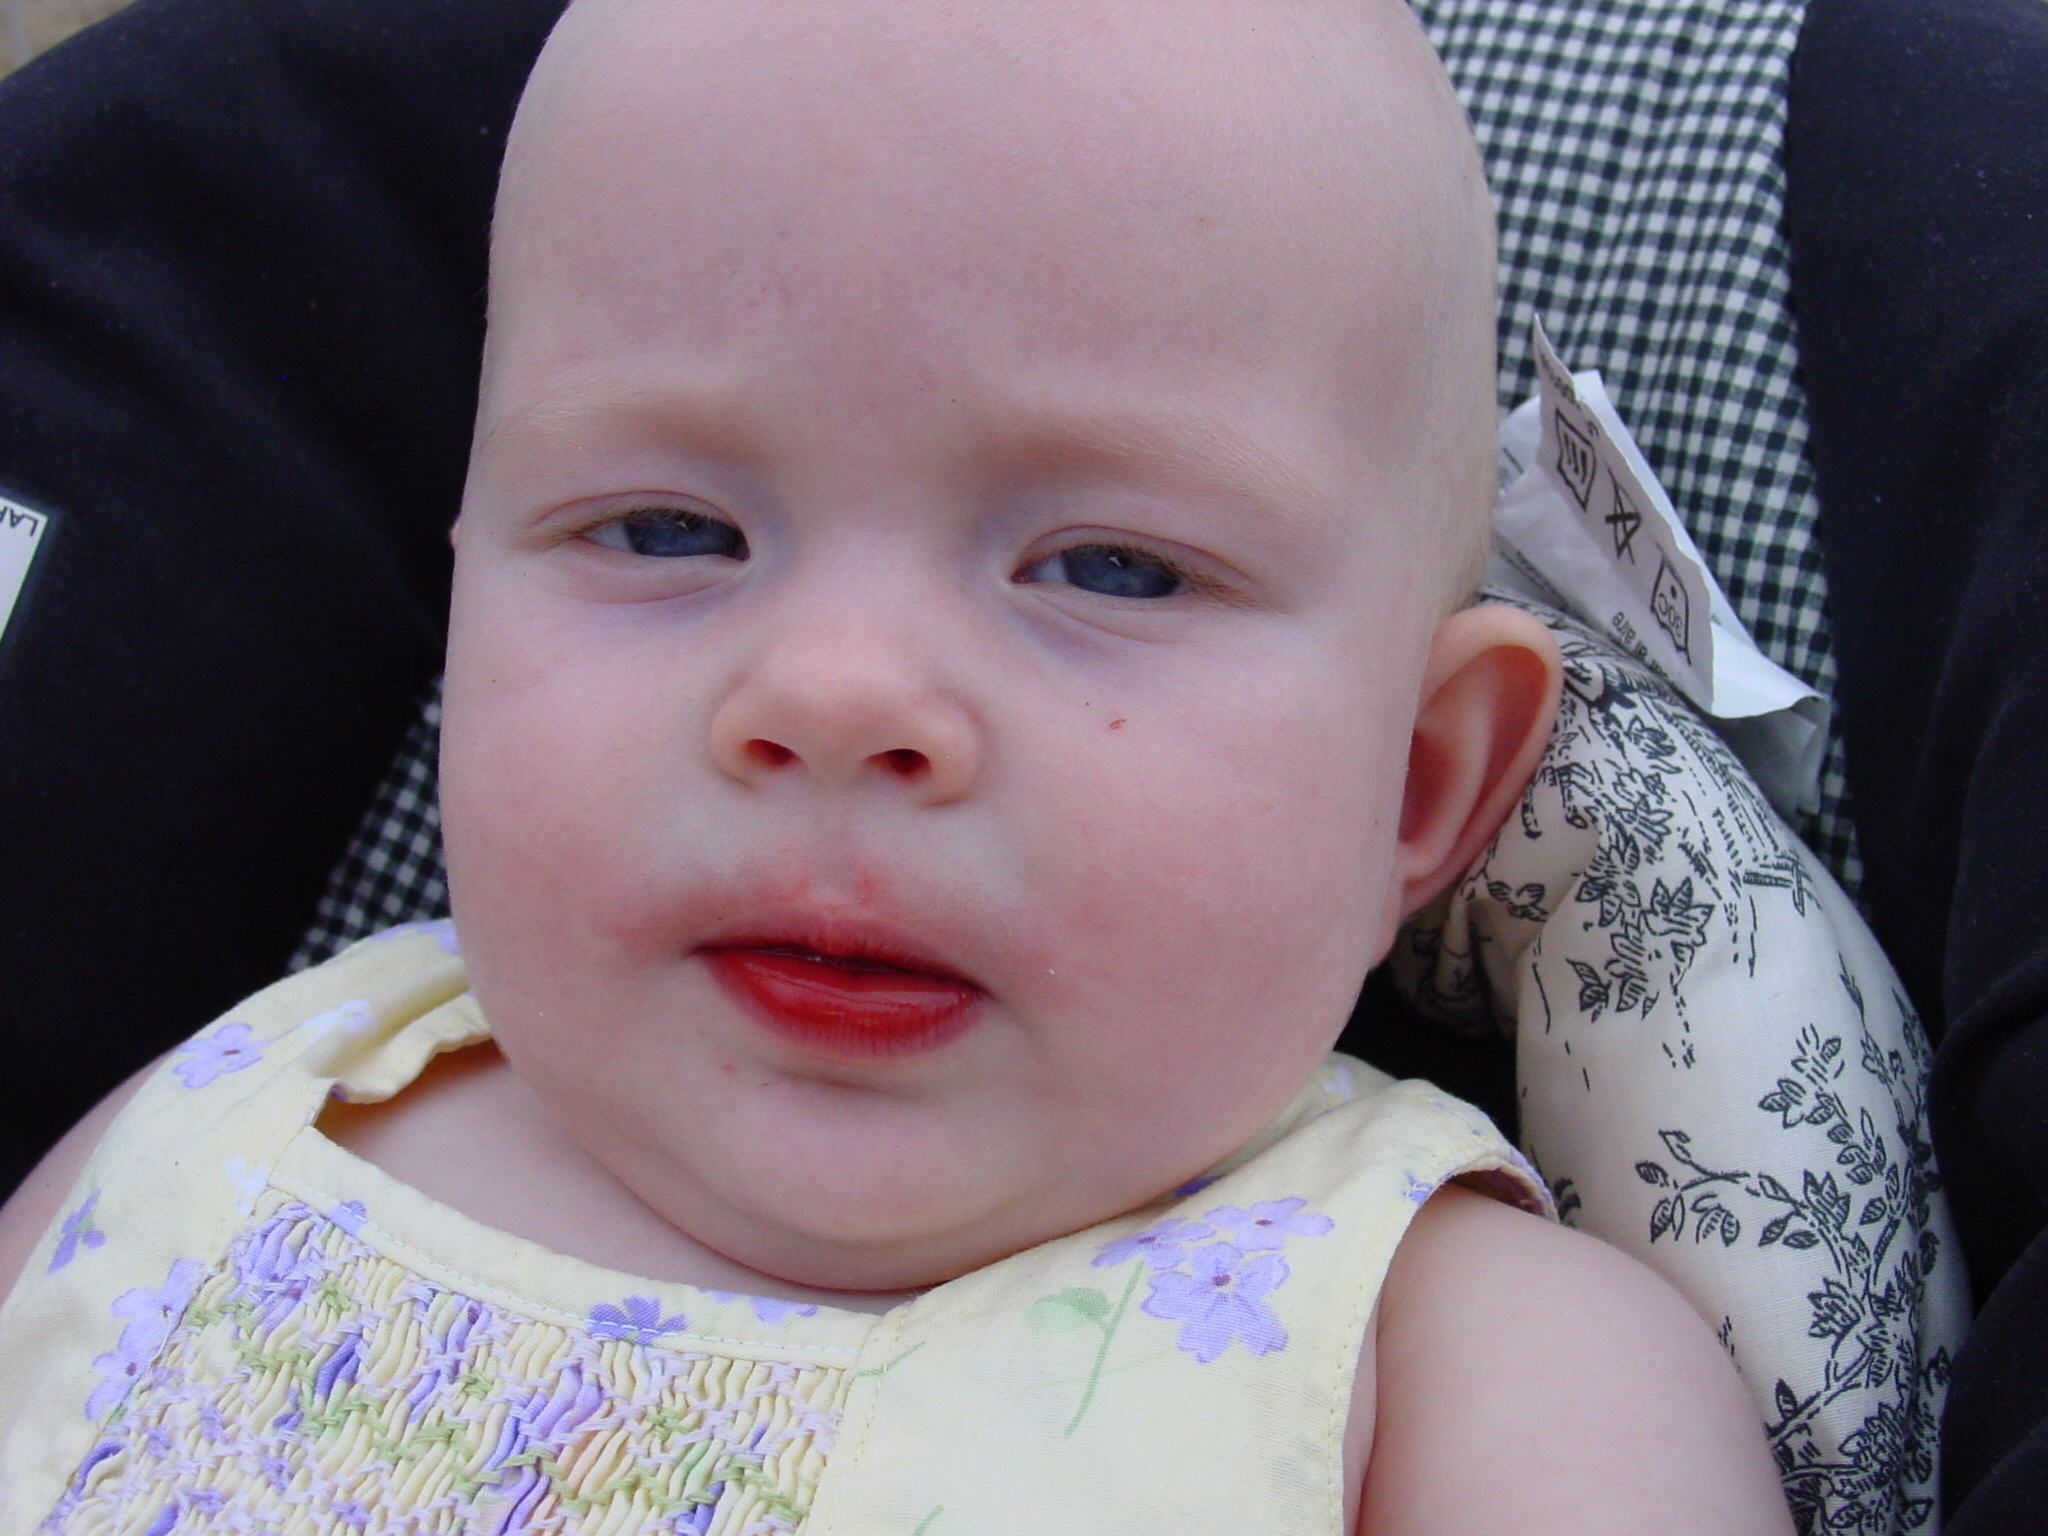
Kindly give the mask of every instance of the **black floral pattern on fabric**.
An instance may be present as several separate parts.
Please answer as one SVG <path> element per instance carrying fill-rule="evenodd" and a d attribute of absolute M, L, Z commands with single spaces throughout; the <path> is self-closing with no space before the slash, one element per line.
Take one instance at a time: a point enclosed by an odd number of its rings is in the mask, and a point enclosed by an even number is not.
<path fill-rule="evenodd" d="M 1757 1403 L 1801 1530 L 1873 1536 L 1934 1530 L 1935 1432 L 1953 1350 L 1968 1319 L 1963 1281 L 1925 1127 L 1926 1046 L 1916 1017 L 1848 897 L 1776 816 L 1728 747 L 1656 674 L 1562 616 L 1540 609 L 1565 654 L 1566 684 L 1554 740 L 1518 811 L 1457 886 L 1407 926 L 1392 961 L 1401 990 L 1424 1013 L 1466 1030 L 1504 1029 L 1515 1037 L 1523 1138 L 1569 1221 L 1631 1252 L 1673 1281 L 1718 1329 Z"/>

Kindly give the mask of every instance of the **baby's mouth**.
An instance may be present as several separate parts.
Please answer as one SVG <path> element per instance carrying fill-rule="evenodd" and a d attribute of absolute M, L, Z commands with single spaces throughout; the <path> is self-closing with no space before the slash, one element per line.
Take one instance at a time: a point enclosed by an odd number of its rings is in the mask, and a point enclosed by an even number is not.
<path fill-rule="evenodd" d="M 920 1054 L 950 1043 L 971 1027 L 983 994 L 976 986 L 920 959 L 889 957 L 859 950 L 833 954 L 790 942 L 744 942 L 708 947 L 701 952 L 714 977 L 745 1011 L 776 1035 L 811 1052 L 833 1057 L 870 1060 Z"/>

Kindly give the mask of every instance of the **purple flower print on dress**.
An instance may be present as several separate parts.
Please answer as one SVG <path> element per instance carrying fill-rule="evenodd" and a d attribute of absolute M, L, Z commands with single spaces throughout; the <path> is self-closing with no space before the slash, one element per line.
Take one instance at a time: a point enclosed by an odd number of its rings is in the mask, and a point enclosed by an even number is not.
<path fill-rule="evenodd" d="M 162 1288 L 134 1288 L 118 1296 L 109 1308 L 114 1317 L 126 1320 L 114 1350 L 95 1359 L 94 1368 L 104 1378 L 85 1403 L 85 1415 L 95 1422 L 118 1405 L 167 1339 L 172 1326 L 196 1291 L 205 1271 L 197 1262 L 182 1258 L 174 1262 Z"/>
<path fill-rule="evenodd" d="M 1333 1225 L 1328 1217 L 1305 1210 L 1306 1201 L 1298 1197 L 1257 1203 L 1248 1210 L 1236 1207 L 1220 1207 L 1207 1213 L 1207 1220 L 1236 1247 L 1243 1250 L 1278 1250 L 1292 1237 L 1317 1236 L 1329 1233 Z"/>
<path fill-rule="evenodd" d="M 115 1317 L 128 1319 L 123 1336 L 147 1337 L 158 1343 L 168 1336 L 169 1330 L 195 1293 L 205 1270 L 197 1261 L 181 1258 L 173 1262 L 163 1286 L 155 1289 L 135 1288 L 123 1293 L 110 1304 L 110 1311 Z"/>
<path fill-rule="evenodd" d="M 443 918 L 399 924 L 371 936 L 371 941 L 383 941 L 410 934 L 416 934 L 430 939 L 451 956 L 459 955 L 459 944 L 452 919 Z"/>
<path fill-rule="evenodd" d="M 749 1304 L 758 1321 L 771 1325 L 777 1324 L 792 1316 L 810 1317 L 816 1315 L 818 1308 L 813 1304 L 795 1302 L 785 1299 L 713 1290 L 707 1293 L 716 1301 L 728 1304 L 744 1301 Z"/>
<path fill-rule="evenodd" d="M 105 1242 L 105 1235 L 91 1225 L 91 1213 L 99 1192 L 95 1190 L 65 1218 L 46 1272 L 55 1273 L 66 1267 L 76 1256 L 80 1248 L 97 1249 Z"/>
<path fill-rule="evenodd" d="M 252 1162 L 239 1156 L 231 1156 L 223 1161 L 222 1173 L 236 1196 L 236 1213 L 245 1217 L 252 1215 L 260 1198 L 268 1187 L 270 1170 L 267 1165 Z"/>
<path fill-rule="evenodd" d="M 1247 1254 L 1232 1244 L 1218 1242 L 1192 1252 L 1184 1270 L 1158 1271 L 1151 1276 L 1151 1292 L 1139 1309 L 1155 1318 L 1182 1323 L 1176 1346 L 1203 1364 L 1214 1362 L 1235 1339 L 1256 1356 L 1284 1349 L 1288 1335 L 1263 1298 L 1283 1284 L 1289 1272 L 1285 1261 L 1272 1251 Z"/>
<path fill-rule="evenodd" d="M 1052 1333 L 1094 1333 L 1094 1357 L 1078 1405 L 1064 1432 L 1070 1438 L 1081 1425 L 1105 1376 L 1109 1353 L 1142 1280 L 1150 1280 L 1149 1293 L 1138 1309 L 1146 1315 L 1181 1325 L 1176 1346 L 1203 1365 L 1218 1359 L 1234 1340 L 1257 1356 L 1285 1349 L 1288 1334 L 1264 1298 L 1284 1284 L 1290 1270 L 1278 1251 L 1293 1239 L 1325 1235 L 1335 1228 L 1330 1218 L 1310 1210 L 1300 1196 L 1254 1203 L 1249 1209 L 1229 1205 L 1208 1210 L 1199 1221 L 1169 1215 L 1141 1230 L 1101 1245 L 1091 1263 L 1096 1268 L 1130 1267 L 1119 1296 L 1078 1284 L 1036 1299 L 1025 1312 L 1029 1326 Z"/>
<path fill-rule="evenodd" d="M 1188 1248 L 1217 1235 L 1209 1225 L 1170 1216 L 1142 1230 L 1102 1245 L 1092 1263 L 1094 1267 L 1115 1267 L 1141 1256 L 1152 1269 L 1169 1269 L 1181 1263 Z"/>
<path fill-rule="evenodd" d="M 230 1020 L 219 1026 L 212 1034 L 193 1039 L 178 1047 L 178 1054 L 190 1057 L 174 1064 L 173 1069 L 191 1090 L 205 1087 L 219 1077 L 245 1068 L 261 1060 L 261 1051 L 251 1041 L 251 1026 L 240 1020 Z"/>
<path fill-rule="evenodd" d="M 369 1033 L 378 1023 L 377 1015 L 367 998 L 354 998 L 308 1018 L 302 1026 L 314 1040 L 334 1033 L 356 1038 Z"/>
<path fill-rule="evenodd" d="M 1404 1198 L 1418 1207 L 1427 1202 L 1434 1194 L 1438 1186 L 1434 1183 L 1419 1179 L 1410 1171 L 1404 1171 Z"/>
<path fill-rule="evenodd" d="M 688 1326 L 686 1316 L 678 1314 L 662 1319 L 660 1304 L 655 1298 L 634 1295 L 624 1298 L 623 1307 L 603 1302 L 592 1307 L 587 1316 L 587 1330 L 596 1337 L 616 1339 L 637 1344 L 645 1344 L 662 1335 L 682 1330 Z"/>

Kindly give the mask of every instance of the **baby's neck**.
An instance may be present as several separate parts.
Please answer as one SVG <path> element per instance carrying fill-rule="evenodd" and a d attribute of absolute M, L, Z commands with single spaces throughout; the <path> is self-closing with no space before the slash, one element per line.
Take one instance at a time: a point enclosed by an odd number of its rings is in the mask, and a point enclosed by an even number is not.
<path fill-rule="evenodd" d="M 886 1311 L 912 1294 L 823 1290 L 797 1285 L 740 1264 L 694 1240 L 651 1210 L 560 1128 L 495 1047 L 487 1043 L 437 1057 L 408 1088 L 389 1101 L 370 1105 L 330 1104 L 318 1121 L 317 1130 L 365 1161 L 465 1216 L 578 1259 L 649 1279 L 870 1312 Z"/>

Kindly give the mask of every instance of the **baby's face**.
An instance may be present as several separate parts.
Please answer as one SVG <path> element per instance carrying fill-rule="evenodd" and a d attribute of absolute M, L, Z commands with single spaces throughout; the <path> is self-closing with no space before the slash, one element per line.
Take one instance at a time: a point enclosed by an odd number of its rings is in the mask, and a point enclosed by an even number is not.
<path fill-rule="evenodd" d="M 567 1127 L 637 1195 L 697 1240 L 786 1280 L 859 1289 L 922 1284 L 1150 1200 L 1240 1145 L 1286 1103 L 1330 1045 L 1400 912 L 1402 796 L 1417 694 L 1456 561 L 1443 552 L 1443 436 L 1413 360 L 1438 344 L 1443 225 L 1406 22 L 1378 13 L 1361 30 L 1393 52 L 1364 88 L 1314 79 L 1330 28 L 1281 6 L 1265 29 L 1213 28 L 1207 5 L 977 7 L 987 30 L 910 5 L 743 7 L 611 0 L 571 17 L 524 108 L 500 205 L 484 400 L 459 539 L 442 768 L 457 916 L 477 991 L 505 1052 Z"/>

